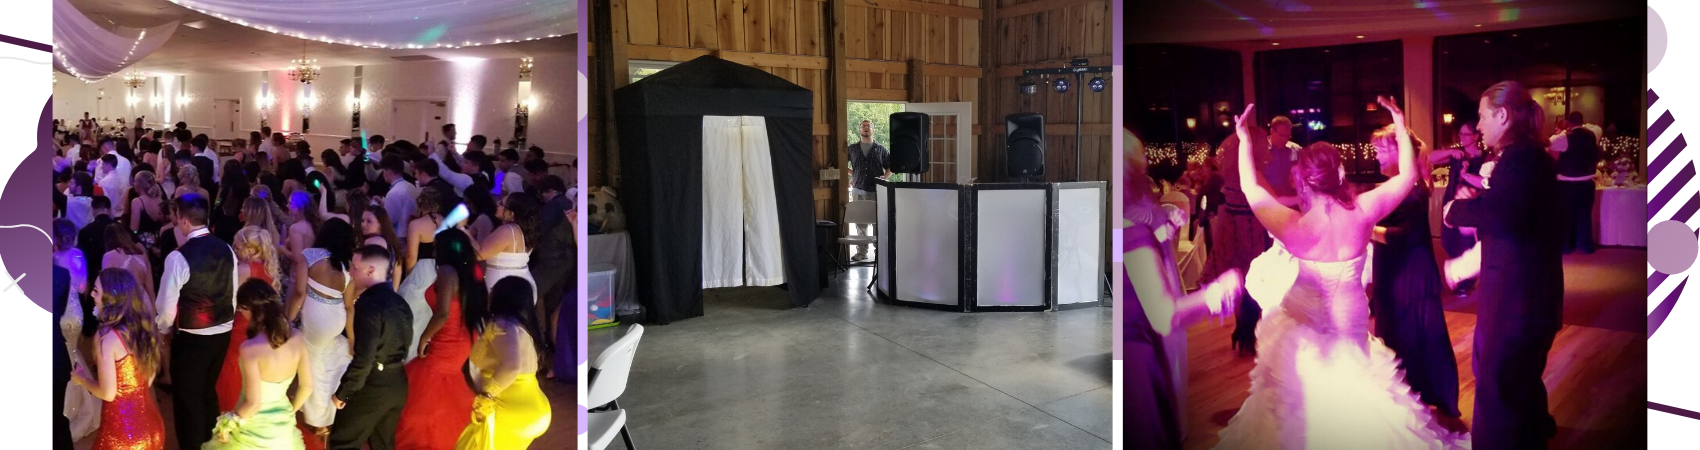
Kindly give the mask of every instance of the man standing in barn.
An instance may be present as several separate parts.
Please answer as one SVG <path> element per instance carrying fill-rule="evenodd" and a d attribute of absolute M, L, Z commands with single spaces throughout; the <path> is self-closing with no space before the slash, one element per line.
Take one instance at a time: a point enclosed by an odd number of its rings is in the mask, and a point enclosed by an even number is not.
<path fill-rule="evenodd" d="M 874 178 L 890 176 L 888 150 L 875 142 L 871 120 L 862 120 L 859 127 L 860 141 L 849 145 L 847 152 L 850 158 L 851 192 L 852 200 L 860 200 L 875 201 Z M 868 260 L 867 254 L 872 251 L 872 245 L 864 247 L 860 246 L 852 246 L 856 251 L 851 260 L 860 261 Z M 861 230 L 861 236 L 871 235 L 872 226 L 864 223 Z"/>

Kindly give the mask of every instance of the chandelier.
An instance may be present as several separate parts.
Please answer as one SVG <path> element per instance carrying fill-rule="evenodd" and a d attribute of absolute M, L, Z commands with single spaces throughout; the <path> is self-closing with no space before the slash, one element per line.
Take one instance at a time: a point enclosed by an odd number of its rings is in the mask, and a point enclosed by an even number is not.
<path fill-rule="evenodd" d="M 1543 96 L 1545 100 L 1555 106 L 1559 106 L 1563 104 L 1567 93 L 1569 98 L 1575 98 L 1579 97 L 1580 93 L 1562 86 L 1549 89 Z"/>
<path fill-rule="evenodd" d="M 320 76 L 320 67 L 316 65 L 316 59 L 310 59 L 306 58 L 306 50 L 304 41 L 303 46 L 303 58 L 292 60 L 291 63 L 294 67 L 288 73 L 290 79 L 305 84 L 310 84 Z"/>
<path fill-rule="evenodd" d="M 132 71 L 126 75 L 124 83 L 131 89 L 135 89 L 140 87 L 145 83 L 146 77 L 142 72 Z"/>
<path fill-rule="evenodd" d="M 521 80 L 531 79 L 533 66 L 533 57 L 524 57 L 521 61 L 519 69 L 519 76 Z"/>

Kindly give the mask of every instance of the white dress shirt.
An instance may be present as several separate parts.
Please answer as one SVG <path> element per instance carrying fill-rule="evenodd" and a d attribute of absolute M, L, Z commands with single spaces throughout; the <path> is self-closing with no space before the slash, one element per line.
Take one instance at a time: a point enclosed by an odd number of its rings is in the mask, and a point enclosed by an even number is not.
<path fill-rule="evenodd" d="M 269 136 L 261 138 L 263 139 L 258 148 L 258 151 L 266 153 L 269 155 L 273 153 L 274 148 L 270 140 Z"/>
<path fill-rule="evenodd" d="M 384 200 L 384 206 L 393 223 L 397 236 L 405 236 L 407 224 L 412 220 L 417 193 L 417 188 L 412 184 L 404 180 L 398 180 L 392 184 Z"/>
<path fill-rule="evenodd" d="M 473 183 L 473 178 L 466 174 L 454 172 L 443 167 L 439 172 L 440 177 L 444 179 L 449 184 L 454 187 L 456 196 L 464 197 L 465 190 Z"/>
<path fill-rule="evenodd" d="M 103 190 L 106 197 L 110 200 L 112 205 L 111 209 L 113 217 L 123 216 L 128 206 L 125 201 L 126 194 L 131 184 L 131 174 L 133 170 L 133 164 L 126 158 L 115 155 L 117 160 L 116 167 L 111 171 L 104 173 L 96 182 Z M 100 166 L 104 169 L 104 163 Z"/>
<path fill-rule="evenodd" d="M 168 330 L 174 328 L 181 288 L 191 276 L 191 268 L 180 251 L 173 251 L 165 260 L 160 282 L 156 305 L 158 312 L 156 324 L 158 330 Z M 187 333 L 201 335 L 213 335 L 230 332 L 233 326 L 233 321 L 202 329 L 182 329 Z M 236 300 L 235 295 L 238 282 L 237 273 L 233 266 L 231 273 L 231 297 L 232 310 L 236 310 Z M 202 227 L 191 231 L 187 237 L 190 240 L 209 234 L 207 228 Z M 231 254 L 233 263 L 237 260 L 233 250 Z"/>
<path fill-rule="evenodd" d="M 501 185 L 501 194 L 505 194 L 517 192 L 523 192 L 523 177 L 516 171 L 508 171 L 506 172 L 499 172 L 498 176 L 502 178 Z"/>

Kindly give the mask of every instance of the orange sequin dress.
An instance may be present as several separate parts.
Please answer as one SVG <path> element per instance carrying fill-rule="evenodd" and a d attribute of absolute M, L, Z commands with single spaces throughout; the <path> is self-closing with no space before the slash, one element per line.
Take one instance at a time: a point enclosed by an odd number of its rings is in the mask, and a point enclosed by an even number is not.
<path fill-rule="evenodd" d="M 101 424 L 96 434 L 95 450 L 123 450 L 162 449 L 164 445 L 164 423 L 151 389 L 151 381 L 144 380 L 133 355 L 126 355 L 116 362 L 117 393 L 113 400 L 102 404 Z"/>

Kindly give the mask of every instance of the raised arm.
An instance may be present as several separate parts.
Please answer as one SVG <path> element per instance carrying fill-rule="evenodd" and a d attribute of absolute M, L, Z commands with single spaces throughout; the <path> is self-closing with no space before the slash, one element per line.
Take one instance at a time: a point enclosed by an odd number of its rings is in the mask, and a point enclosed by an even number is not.
<path fill-rule="evenodd" d="M 1398 206 L 1413 187 L 1418 177 L 1415 150 L 1405 124 L 1405 117 L 1391 97 L 1380 96 L 1377 100 L 1381 106 L 1392 114 L 1394 131 L 1399 149 L 1399 157 L 1398 161 L 1399 173 L 1391 177 L 1388 181 L 1358 197 L 1359 206 L 1365 208 L 1374 220 L 1378 220 L 1388 215 Z"/>
<path fill-rule="evenodd" d="M 1248 104 L 1243 114 L 1236 118 L 1236 131 L 1239 142 L 1237 169 L 1240 177 L 1242 191 L 1245 195 L 1254 215 L 1267 229 L 1278 237 L 1283 235 L 1288 225 L 1295 222 L 1299 216 L 1297 212 L 1284 204 L 1270 192 L 1270 188 L 1258 168 L 1253 153 L 1253 141 L 1255 137 L 1251 131 L 1251 120 L 1255 120 L 1254 112 L 1255 104 Z"/>

